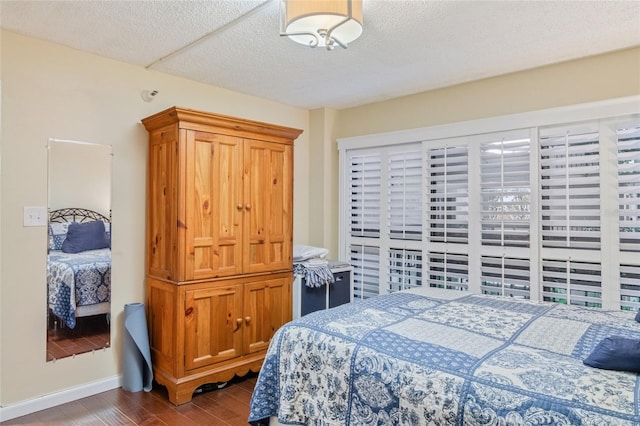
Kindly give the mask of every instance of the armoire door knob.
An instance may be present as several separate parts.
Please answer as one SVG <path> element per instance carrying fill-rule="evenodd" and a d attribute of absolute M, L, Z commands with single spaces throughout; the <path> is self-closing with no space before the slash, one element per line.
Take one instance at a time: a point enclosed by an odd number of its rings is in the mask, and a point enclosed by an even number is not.
<path fill-rule="evenodd" d="M 234 332 L 238 330 L 242 324 L 242 318 L 237 318 L 236 321 L 236 327 L 235 325 L 233 332 L 234 330 Z"/>

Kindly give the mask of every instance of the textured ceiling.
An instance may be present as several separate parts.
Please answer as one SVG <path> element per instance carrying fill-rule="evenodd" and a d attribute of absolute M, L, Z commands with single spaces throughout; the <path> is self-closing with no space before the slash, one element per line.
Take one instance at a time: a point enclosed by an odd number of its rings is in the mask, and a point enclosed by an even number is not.
<path fill-rule="evenodd" d="M 192 1 L 61 1 L 0 0 L 0 22 L 3 29 L 46 40 L 121 61 L 306 109 L 325 107 L 341 109 L 493 76 L 640 45 L 640 1 L 448 1 L 364 0 L 364 33 L 345 50 L 312 49 L 279 36 L 279 1 L 227 0 Z"/>

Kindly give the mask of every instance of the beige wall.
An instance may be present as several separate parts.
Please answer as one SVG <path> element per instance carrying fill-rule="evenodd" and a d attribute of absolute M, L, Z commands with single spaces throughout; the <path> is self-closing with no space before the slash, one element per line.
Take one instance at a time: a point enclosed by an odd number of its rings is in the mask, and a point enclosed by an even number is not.
<path fill-rule="evenodd" d="M 109 217 L 111 209 L 112 178 L 111 161 L 111 149 L 110 145 L 92 144 L 87 144 L 82 141 L 75 141 L 81 143 L 72 143 L 56 140 L 49 143 L 48 152 L 48 206 L 51 210 L 72 207 L 78 207 L 90 209 Z"/>
<path fill-rule="evenodd" d="M 604 55 L 596 56 L 468 83 L 340 111 L 336 125 L 335 134 L 338 138 L 409 129 L 518 113 L 640 94 L 640 46 Z"/>
<path fill-rule="evenodd" d="M 8 33 L 2 33 L 2 116 L 0 237 L 0 405 L 5 406 L 121 373 L 120 353 L 123 304 L 144 300 L 143 270 L 146 133 L 138 120 L 173 105 L 205 110 L 304 129 L 295 149 L 294 242 L 325 246 L 337 254 L 337 193 L 338 171 L 337 138 L 421 127 L 631 95 L 640 94 L 640 48 L 633 49 L 442 89 L 342 111 L 323 109 L 310 112 L 169 76 Z M 118 230 L 113 239 L 113 349 L 50 363 L 45 363 L 45 275 L 46 229 L 22 227 L 22 206 L 46 205 L 46 142 L 49 137 L 82 140 L 113 145 L 113 218 Z M 139 95 L 143 89 L 157 89 L 160 93 L 152 103 L 143 102 Z"/>
<path fill-rule="evenodd" d="M 303 129 L 303 133 L 295 143 L 294 233 L 296 241 L 307 242 L 308 192 L 308 111 L 251 97 L 155 72 L 6 32 L 1 32 L 2 117 L 1 164 L 0 286 L 0 406 L 5 406 L 121 374 L 120 360 L 124 303 L 144 302 L 144 226 L 147 135 L 139 120 L 174 105 L 214 112 Z M 45 283 L 46 227 L 22 227 L 23 206 L 47 206 L 47 140 L 52 137 L 113 145 L 113 220 L 116 231 L 113 236 L 112 349 L 65 359 L 52 363 L 45 363 L 46 332 Z M 160 91 L 152 103 L 143 102 L 140 95 L 145 88 Z"/>
<path fill-rule="evenodd" d="M 338 176 L 332 165 L 337 164 L 338 152 L 335 146 L 335 136 L 333 132 L 338 111 L 330 109 L 319 109 L 311 111 L 309 151 L 311 160 L 309 164 L 310 177 L 309 188 L 309 223 L 314 225 L 309 228 L 309 236 L 310 244 L 329 249 L 328 259 L 337 259 L 338 254 L 337 237 L 338 183 Z"/>

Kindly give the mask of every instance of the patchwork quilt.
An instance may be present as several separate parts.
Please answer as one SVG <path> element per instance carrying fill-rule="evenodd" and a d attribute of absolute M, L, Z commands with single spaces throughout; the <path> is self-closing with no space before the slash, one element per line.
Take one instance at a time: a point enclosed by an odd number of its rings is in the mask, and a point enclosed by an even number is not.
<path fill-rule="evenodd" d="M 106 302 L 110 302 L 111 264 L 111 258 L 110 249 L 100 249 L 71 254 L 51 250 L 47 264 L 48 304 L 53 313 L 64 321 L 69 328 L 75 328 L 76 322 L 75 312 L 77 307 Z"/>
<path fill-rule="evenodd" d="M 421 289 L 417 291 L 393 293 L 310 314 L 287 324 L 278 330 L 271 343 L 252 397 L 249 421 L 254 422 L 275 416 L 282 424 L 330 425 L 640 425 L 640 389 L 637 373 L 597 369 L 584 365 L 583 361 L 600 341 L 607 336 L 623 336 L 640 340 L 640 324 L 634 320 L 634 313 L 505 298 L 434 289 Z"/>

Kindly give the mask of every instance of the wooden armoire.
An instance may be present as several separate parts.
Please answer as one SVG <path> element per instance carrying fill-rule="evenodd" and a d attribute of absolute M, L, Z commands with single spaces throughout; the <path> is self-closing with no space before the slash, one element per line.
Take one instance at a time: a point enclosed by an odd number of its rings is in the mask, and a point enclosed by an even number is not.
<path fill-rule="evenodd" d="M 141 120 L 149 134 L 146 249 L 147 320 L 155 381 L 167 387 L 170 401 L 177 405 L 190 401 L 195 390 L 203 384 L 225 382 L 236 376 L 260 369 L 271 338 L 279 327 L 292 317 L 292 280 L 293 141 L 301 134 L 301 130 L 177 107 L 173 107 Z"/>

